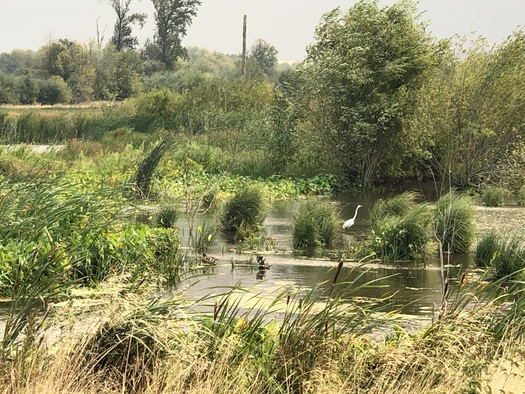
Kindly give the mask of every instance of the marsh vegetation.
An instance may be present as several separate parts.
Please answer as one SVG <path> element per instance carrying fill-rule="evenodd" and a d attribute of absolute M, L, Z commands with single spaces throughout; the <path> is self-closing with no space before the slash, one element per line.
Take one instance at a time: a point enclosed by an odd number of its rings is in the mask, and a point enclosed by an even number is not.
<path fill-rule="evenodd" d="M 0 103 L 21 105 L 0 107 L 0 293 L 5 303 L 0 350 L 0 391 L 12 393 L 143 393 L 354 393 L 479 392 L 509 388 L 513 378 L 500 383 L 498 365 L 511 365 L 511 372 L 523 377 L 525 246 L 523 236 L 525 189 L 523 124 L 524 34 L 519 30 L 500 45 L 489 49 L 483 41 L 435 41 L 416 16 L 414 3 L 404 1 L 382 9 L 373 1 L 359 1 L 346 13 L 336 9 L 323 16 L 305 62 L 293 68 L 277 66 L 274 47 L 260 40 L 252 49 L 244 75 L 239 75 L 238 58 L 195 48 L 167 53 L 154 50 L 159 41 L 140 53 L 117 40 L 107 46 L 88 47 L 65 39 L 48 43 L 40 52 L 20 51 L 0 55 Z M 423 325 L 407 327 L 401 313 L 413 298 L 400 305 L 389 283 L 402 282 L 391 266 L 410 274 L 434 271 L 427 291 L 434 294 Z M 291 285 L 284 277 L 257 292 L 241 283 L 210 287 L 214 277 L 235 278 L 235 269 L 246 269 L 256 284 L 281 269 L 278 258 L 307 266 L 324 265 L 323 279 L 304 286 Z M 288 219 L 280 232 L 269 232 L 268 214 L 279 201 L 287 201 Z M 263 275 L 257 270 L 256 255 L 264 255 L 268 263 Z M 455 264 L 455 256 L 472 256 L 476 264 Z M 418 296 L 425 282 L 403 288 Z M 191 285 L 205 291 L 191 297 Z M 354 214 L 355 224 L 342 228 Z M 369 274 L 387 272 L 384 278 Z M 34 149 L 36 143 L 51 147 Z"/>

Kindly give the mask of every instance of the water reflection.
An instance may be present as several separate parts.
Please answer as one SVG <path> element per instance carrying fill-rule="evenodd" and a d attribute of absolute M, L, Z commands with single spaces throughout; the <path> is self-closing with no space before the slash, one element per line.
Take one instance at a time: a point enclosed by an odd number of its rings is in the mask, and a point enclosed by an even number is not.
<path fill-rule="evenodd" d="M 353 216 L 357 205 L 362 205 L 352 227 L 344 231 L 340 243 L 335 246 L 335 250 L 315 249 L 300 256 L 293 254 L 292 235 L 293 217 L 298 212 L 301 201 L 282 201 L 274 203 L 264 222 L 264 232 L 273 239 L 274 250 L 272 254 L 266 254 L 267 263 L 271 265 L 271 269 L 260 270 L 254 256 L 240 255 L 235 254 L 235 244 L 233 240 L 219 234 L 216 242 L 208 252 L 220 258 L 218 265 L 201 273 L 198 280 L 185 282 L 189 297 L 199 297 L 214 293 L 218 294 L 238 285 L 249 288 L 254 292 L 270 295 L 289 290 L 304 292 L 316 287 L 322 292 L 328 292 L 333 278 L 333 271 L 342 250 L 347 246 L 368 238 L 370 234 L 369 221 L 369 213 L 378 198 L 386 198 L 396 195 L 398 190 L 390 193 L 345 195 L 329 201 L 339 206 L 342 225 L 345 220 Z M 443 280 L 437 257 L 433 260 L 424 263 L 386 264 L 373 263 L 357 267 L 353 263 L 346 262 L 339 281 L 345 283 L 334 290 L 333 296 L 348 298 L 355 296 L 373 298 L 387 298 L 384 302 L 388 310 L 398 310 L 406 314 L 428 317 L 442 301 Z M 469 266 L 468 256 L 452 256 L 448 275 L 454 282 Z M 373 285 L 364 286 L 372 281 Z M 430 193 L 426 198 L 433 198 Z M 233 259 L 235 265 L 230 264 Z"/>
<path fill-rule="evenodd" d="M 217 295 L 228 292 L 232 287 L 239 286 L 250 289 L 253 293 L 272 297 L 284 291 L 305 293 L 317 287 L 321 297 L 326 297 L 331 287 L 337 262 L 314 259 L 303 259 L 269 254 L 267 261 L 272 263 L 271 269 L 261 271 L 255 261 L 237 260 L 233 266 L 229 261 L 233 256 L 219 260 L 226 260 L 224 263 L 200 272 L 197 278 L 188 280 L 184 284 L 188 296 L 193 299 L 213 294 Z M 399 311 L 405 314 L 429 317 L 433 310 L 441 304 L 442 295 L 442 279 L 437 260 L 425 265 L 411 263 L 400 265 L 393 265 L 373 263 L 358 266 L 354 263 L 345 263 L 332 296 L 349 300 L 353 297 L 384 299 L 383 303 L 387 311 Z M 455 265 L 448 267 L 447 271 L 453 287 L 470 262 L 464 259 L 454 261 Z"/>

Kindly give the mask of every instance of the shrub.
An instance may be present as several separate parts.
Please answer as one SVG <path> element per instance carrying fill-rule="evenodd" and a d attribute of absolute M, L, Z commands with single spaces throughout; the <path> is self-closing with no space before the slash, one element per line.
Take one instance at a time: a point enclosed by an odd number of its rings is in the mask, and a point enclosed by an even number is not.
<path fill-rule="evenodd" d="M 374 206 L 371 213 L 372 241 L 372 249 L 378 256 L 384 260 L 403 260 L 421 258 L 424 253 L 424 249 L 430 237 L 430 230 L 431 216 L 429 207 L 426 203 L 416 204 L 416 194 L 412 193 L 406 193 L 385 201 L 380 199 Z"/>
<path fill-rule="evenodd" d="M 232 197 L 226 204 L 220 220 L 223 230 L 239 233 L 242 229 L 241 239 L 249 234 L 258 232 L 263 222 L 266 215 L 266 206 L 262 190 L 258 187 L 254 186 L 249 186 L 241 190 Z"/>
<path fill-rule="evenodd" d="M 491 264 L 496 279 L 508 277 L 509 278 L 517 276 L 524 276 L 521 272 L 518 275 L 517 273 L 525 268 L 525 249 L 522 238 L 513 237 L 508 240 L 501 239 L 496 247 Z"/>
<path fill-rule="evenodd" d="M 491 231 L 483 236 L 476 246 L 474 258 L 475 262 L 478 267 L 487 267 L 491 266 L 496 255 L 501 248 L 502 242 L 501 238 L 495 231 Z"/>
<path fill-rule="evenodd" d="M 504 189 L 500 187 L 488 186 L 483 191 L 481 195 L 481 199 L 482 203 L 486 206 L 493 207 L 502 206 L 504 203 Z"/>
<path fill-rule="evenodd" d="M 292 233 L 294 248 L 299 249 L 322 245 L 323 246 L 330 246 L 336 238 L 338 231 L 338 227 L 339 219 L 336 211 L 333 205 L 324 202 L 316 201 L 308 201 L 300 206 L 298 214 L 294 217 L 294 221 Z"/>
<path fill-rule="evenodd" d="M 173 206 L 161 206 L 155 216 L 155 226 L 163 228 L 175 228 L 177 219 L 179 215 L 177 208 Z"/>
<path fill-rule="evenodd" d="M 435 227 L 435 234 L 443 250 L 458 253 L 467 253 L 474 239 L 475 231 L 473 219 L 474 215 L 471 199 L 466 196 L 458 196 L 453 193 L 447 193 L 438 200 L 434 213 Z"/>
<path fill-rule="evenodd" d="M 406 192 L 386 200 L 378 200 L 374 205 L 370 213 L 370 221 L 373 228 L 376 223 L 382 222 L 387 216 L 395 216 L 399 217 L 403 216 L 416 207 L 418 195 L 413 192 Z"/>

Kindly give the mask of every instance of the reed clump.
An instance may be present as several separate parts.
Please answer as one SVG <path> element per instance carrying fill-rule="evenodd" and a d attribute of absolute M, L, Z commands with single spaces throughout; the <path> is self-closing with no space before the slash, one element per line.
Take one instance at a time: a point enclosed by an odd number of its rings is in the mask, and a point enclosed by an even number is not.
<path fill-rule="evenodd" d="M 495 186 L 488 186 L 481 192 L 481 200 L 484 205 L 490 207 L 496 207 L 504 205 L 504 201 L 505 191 L 503 188 Z"/>
<path fill-rule="evenodd" d="M 407 192 L 387 200 L 379 200 L 371 210 L 370 217 L 372 236 L 371 247 L 377 256 L 384 260 L 410 260 L 424 257 L 425 247 L 430 238 L 430 227 L 432 218 L 429 206 L 425 203 L 418 203 L 419 196 L 412 192 Z"/>
<path fill-rule="evenodd" d="M 301 249 L 319 246 L 331 246 L 339 234 L 339 217 L 335 205 L 322 201 L 314 200 L 310 200 L 300 205 L 297 215 L 293 218 L 292 238 L 294 249 Z"/>
<path fill-rule="evenodd" d="M 525 266 L 525 244 L 522 237 L 514 236 L 507 238 L 493 231 L 483 236 L 476 246 L 475 253 L 475 262 L 478 267 L 488 268 L 494 279 L 508 278 L 517 279 L 522 279 Z"/>
<path fill-rule="evenodd" d="M 434 218 L 435 224 L 434 233 L 439 243 L 442 250 L 457 253 L 467 253 L 470 249 L 475 237 L 474 213 L 471 199 L 467 196 L 463 195 L 457 195 L 453 192 L 449 192 L 438 199 L 434 212 Z"/>
<path fill-rule="evenodd" d="M 229 232 L 233 233 L 241 240 L 247 237 L 251 234 L 257 234 L 261 228 L 267 212 L 267 205 L 262 188 L 255 186 L 249 186 L 243 188 L 233 195 L 224 205 L 220 218 L 221 225 L 223 230 Z"/>

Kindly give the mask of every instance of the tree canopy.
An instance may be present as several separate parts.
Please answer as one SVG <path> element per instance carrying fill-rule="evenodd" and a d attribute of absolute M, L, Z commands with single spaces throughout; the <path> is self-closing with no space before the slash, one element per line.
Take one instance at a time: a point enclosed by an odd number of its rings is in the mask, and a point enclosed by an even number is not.
<path fill-rule="evenodd" d="M 415 4 L 410 1 L 401 1 L 389 7 L 379 8 L 377 2 L 365 0 L 357 3 L 344 14 L 338 8 L 326 14 L 316 30 L 314 43 L 307 48 L 307 58 L 299 71 L 304 74 L 305 88 L 303 99 L 307 100 L 308 114 L 306 120 L 325 148 L 324 155 L 329 155 L 349 177 L 360 182 L 365 189 L 376 179 L 378 170 L 394 158 L 396 150 L 391 150 L 392 144 L 398 143 L 402 131 L 401 120 L 404 110 L 402 97 L 419 86 L 420 78 L 435 62 L 431 35 L 426 32 L 424 24 L 418 22 Z"/>

